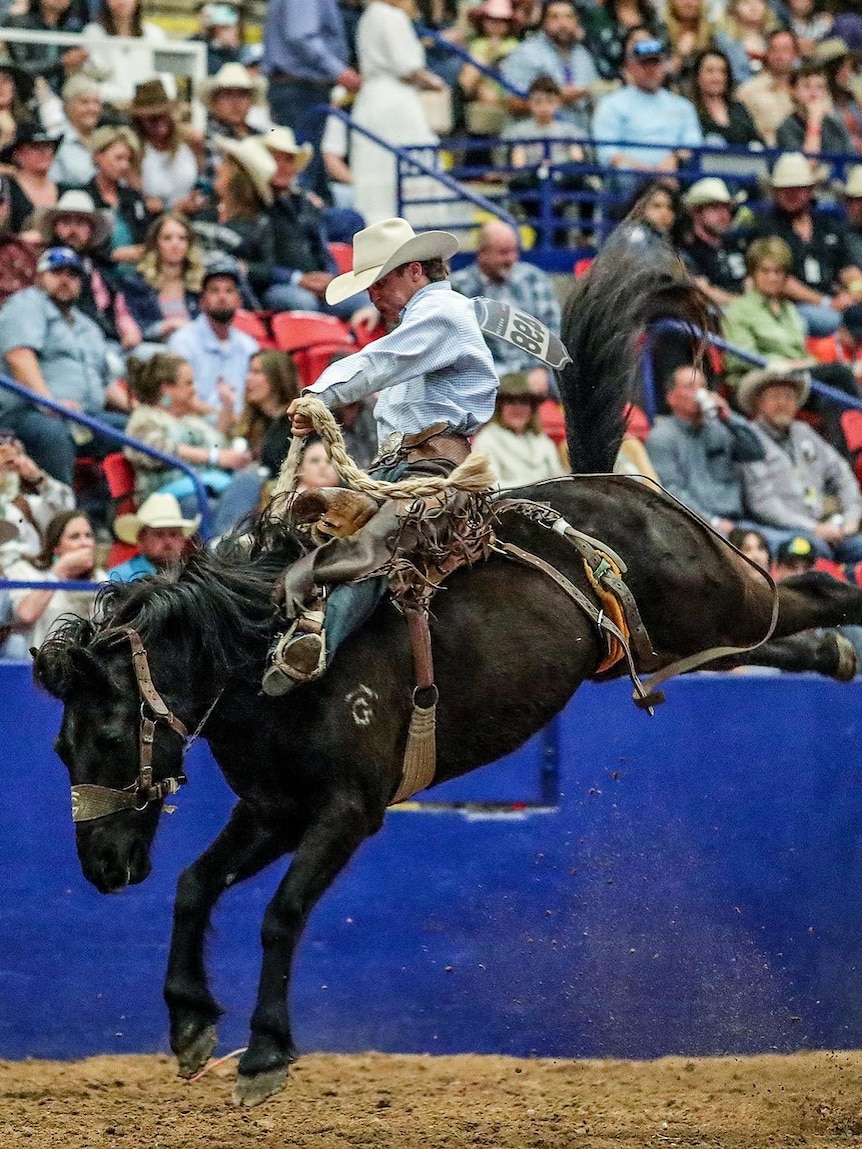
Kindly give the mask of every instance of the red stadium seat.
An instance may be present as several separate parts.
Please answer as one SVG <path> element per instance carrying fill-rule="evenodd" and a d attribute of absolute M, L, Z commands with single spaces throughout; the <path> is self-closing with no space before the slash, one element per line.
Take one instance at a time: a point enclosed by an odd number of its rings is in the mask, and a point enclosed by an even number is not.
<path fill-rule="evenodd" d="M 137 508 L 134 496 L 135 486 L 135 475 L 133 466 L 123 453 L 118 452 L 106 456 L 102 461 L 102 468 L 113 505 L 113 517 L 119 514 L 131 513 Z M 126 561 L 138 553 L 138 547 L 118 540 L 113 540 L 105 565 L 110 568 Z"/>
<path fill-rule="evenodd" d="M 355 350 L 354 338 L 347 324 L 335 317 L 314 312 L 290 311 L 273 315 L 271 323 L 276 346 L 280 350 L 291 353 L 299 372 L 301 385 L 307 387 L 316 380 L 335 354 Z"/>
<path fill-rule="evenodd" d="M 264 314 L 242 309 L 235 313 L 233 323 L 237 328 L 256 339 L 262 350 L 276 349 L 276 343 L 267 326 Z"/>
<path fill-rule="evenodd" d="M 335 261 L 340 275 L 352 271 L 353 261 L 353 250 L 351 244 L 340 242 L 332 242 L 328 245 L 330 253 Z"/>

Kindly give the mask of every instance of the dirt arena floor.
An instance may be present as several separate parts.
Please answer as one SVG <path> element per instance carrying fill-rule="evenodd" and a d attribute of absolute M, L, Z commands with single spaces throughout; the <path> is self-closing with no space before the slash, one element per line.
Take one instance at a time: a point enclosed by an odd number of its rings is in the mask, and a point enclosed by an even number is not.
<path fill-rule="evenodd" d="M 139 1149 L 176 1149 L 210 1145 L 219 1149 L 366 1149 L 454 1149 L 476 1145 L 488 1149 L 632 1149 L 636 1147 L 750 1149 L 785 1146 L 825 1149 L 862 1145 L 862 1052 L 708 1059 L 666 1058 L 655 1062 L 520 1060 L 488 1056 L 428 1057 L 381 1055 L 303 1057 L 295 1066 L 287 1090 L 254 1109 L 235 1109 L 230 1102 L 234 1066 L 223 1064 L 193 1084 L 177 1080 L 169 1057 L 99 1057 L 80 1062 L 0 1062 L 0 1147 L 29 1146 L 35 1149 Z"/>

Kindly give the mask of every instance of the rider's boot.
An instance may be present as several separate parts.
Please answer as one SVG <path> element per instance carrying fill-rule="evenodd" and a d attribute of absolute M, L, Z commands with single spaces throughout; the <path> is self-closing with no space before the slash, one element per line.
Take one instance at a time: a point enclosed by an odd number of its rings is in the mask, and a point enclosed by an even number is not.
<path fill-rule="evenodd" d="M 323 628 L 324 610 L 305 609 L 290 628 L 280 636 L 272 654 L 272 661 L 262 679 L 262 691 L 269 696 L 281 696 L 300 684 L 318 679 L 326 670 L 326 636 Z"/>

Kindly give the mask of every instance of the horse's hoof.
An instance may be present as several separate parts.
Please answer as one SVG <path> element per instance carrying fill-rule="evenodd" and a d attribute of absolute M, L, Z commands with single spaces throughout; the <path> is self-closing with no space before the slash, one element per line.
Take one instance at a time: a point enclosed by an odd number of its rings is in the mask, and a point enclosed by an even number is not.
<path fill-rule="evenodd" d="M 186 1079 L 190 1078 L 207 1064 L 218 1043 L 218 1034 L 215 1026 L 209 1025 L 198 1033 L 187 1046 L 177 1053 L 179 1076 Z"/>
<path fill-rule="evenodd" d="M 834 637 L 838 651 L 838 662 L 834 676 L 837 681 L 844 682 L 851 681 L 856 675 L 858 671 L 858 657 L 855 649 L 848 639 L 843 635 L 835 633 Z"/>
<path fill-rule="evenodd" d="M 285 1087 L 288 1075 L 287 1066 L 254 1075 L 239 1075 L 233 1093 L 232 1100 L 234 1105 L 248 1107 L 256 1106 Z"/>

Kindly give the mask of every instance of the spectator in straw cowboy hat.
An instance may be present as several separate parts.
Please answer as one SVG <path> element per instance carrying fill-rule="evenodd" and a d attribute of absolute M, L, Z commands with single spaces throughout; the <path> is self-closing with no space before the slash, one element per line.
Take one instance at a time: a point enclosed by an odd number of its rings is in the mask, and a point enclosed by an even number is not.
<path fill-rule="evenodd" d="M 862 536 L 859 531 L 862 502 L 858 483 L 848 463 L 808 424 L 796 418 L 810 389 L 810 376 L 786 361 L 774 360 L 769 366 L 746 373 L 738 384 L 736 396 L 740 409 L 751 418 L 766 452 L 763 461 L 743 464 L 742 471 L 746 506 L 774 552 L 785 539 L 798 534 L 807 537 L 820 556 L 853 563 L 862 559 Z M 834 498 L 834 504 L 827 503 L 827 494 Z"/>
<path fill-rule="evenodd" d="M 527 372 L 515 372 L 502 376 L 497 395 L 494 414 L 488 424 L 479 431 L 474 440 L 474 448 L 487 454 L 502 488 L 514 488 L 557 477 L 566 472 L 558 451 L 552 439 L 543 431 L 538 410 L 546 397 L 532 390 Z"/>
<path fill-rule="evenodd" d="M 239 62 L 224 64 L 216 74 L 202 84 L 199 96 L 206 106 L 208 115 L 204 141 L 205 149 L 204 176 L 209 181 L 213 180 L 220 161 L 219 140 L 243 140 L 254 134 L 256 129 L 247 122 L 252 108 L 265 102 L 266 81 L 253 75 Z"/>
<path fill-rule="evenodd" d="M 154 493 L 147 498 L 135 512 L 118 516 L 114 524 L 114 532 L 121 541 L 139 548 L 140 553 L 108 571 L 111 581 L 130 581 L 162 572 L 182 559 L 200 523 L 199 515 L 190 520 L 184 517 L 177 499 L 172 494 Z"/>
<path fill-rule="evenodd" d="M 169 97 L 160 79 L 152 79 L 136 86 L 129 113 L 133 126 L 141 141 L 140 181 L 142 194 L 149 212 L 155 217 L 168 209 L 193 213 L 203 207 L 203 197 L 194 191 L 198 176 L 198 163 L 192 150 L 182 137 L 178 117 L 178 102 Z"/>
<path fill-rule="evenodd" d="M 717 307 L 722 308 L 743 292 L 747 272 L 742 246 L 738 238 L 729 235 L 737 207 L 744 196 L 732 195 L 724 181 L 717 177 L 704 177 L 693 184 L 681 198 L 689 216 L 691 226 L 680 246 L 680 253 L 688 269 L 703 292 Z"/>
<path fill-rule="evenodd" d="M 498 383 L 492 358 L 483 338 L 472 301 L 453 291 L 447 280 L 447 260 L 459 249 L 456 237 L 447 232 L 432 231 L 416 235 L 407 221 L 393 217 L 358 232 L 353 241 L 353 269 L 335 278 L 328 286 L 325 297 L 333 305 L 365 290 L 387 324 L 398 321 L 396 328 L 358 352 L 331 364 L 307 390 L 333 409 L 380 391 L 375 410 L 381 454 L 371 473 L 380 480 L 398 480 L 416 474 L 448 475 L 470 452 L 469 437 L 492 417 Z M 278 641 L 262 687 L 267 694 L 280 695 L 299 683 L 319 677 L 338 645 L 371 613 L 385 593 L 386 579 L 374 578 L 355 583 L 350 580 L 370 572 L 357 570 L 359 550 L 327 545 L 292 567 L 285 585 L 287 612 L 296 622 Z M 372 551 L 397 525 L 394 509 L 389 502 L 362 527 L 363 544 Z M 312 588 L 328 580 L 333 584 L 326 601 L 325 623 L 308 606 L 313 600 Z M 314 429 L 307 416 L 297 411 L 298 399 L 289 408 L 294 436 L 305 437 Z"/>
<path fill-rule="evenodd" d="M 774 167 L 771 178 L 773 204 L 757 216 L 748 232 L 748 238 L 779 236 L 788 246 L 792 255 L 790 271 L 786 284 L 786 295 L 797 307 L 807 327 L 807 334 L 817 337 L 834 334 L 840 324 L 842 310 L 862 299 L 862 271 L 853 261 L 845 225 L 840 221 L 815 211 L 816 201 L 815 190 L 820 180 L 807 157 L 800 152 L 789 152 L 780 156 Z"/>
<path fill-rule="evenodd" d="M 239 141 L 222 139 L 216 142 L 223 159 L 216 172 L 213 188 L 216 199 L 216 222 L 199 221 L 194 228 L 206 253 L 229 255 L 237 261 L 243 280 L 241 284 L 244 306 L 257 310 L 264 293 L 271 283 L 274 260 L 274 242 L 272 225 L 268 213 L 273 201 L 273 193 L 270 182 L 276 170 L 276 163 L 271 153 L 263 146 L 259 136 Z"/>
<path fill-rule="evenodd" d="M 95 208 L 91 197 L 86 191 L 72 189 L 63 193 L 54 207 L 38 209 L 34 214 L 33 225 L 39 232 L 46 247 L 69 246 L 82 258 L 83 270 L 81 294 L 75 306 L 101 328 L 106 338 L 116 351 L 127 351 L 141 343 L 142 333 L 129 311 L 122 293 L 112 281 L 110 264 L 105 257 L 112 226 L 110 213 Z"/>
<path fill-rule="evenodd" d="M 259 139 L 275 159 L 276 168 L 271 180 L 274 199 L 268 211 L 274 233 L 275 265 L 272 271 L 272 285 L 266 289 L 263 299 L 265 306 L 276 311 L 293 310 L 317 311 L 349 319 L 360 309 L 370 304 L 366 293 L 333 306 L 326 303 L 325 294 L 338 269 L 328 246 L 327 215 L 312 196 L 299 185 L 298 178 L 311 161 L 313 149 L 310 143 L 298 144 L 292 128 L 278 126 Z M 342 217 L 351 216 L 355 222 L 354 233 L 363 223 L 357 213 L 344 209 L 331 209 Z"/>

